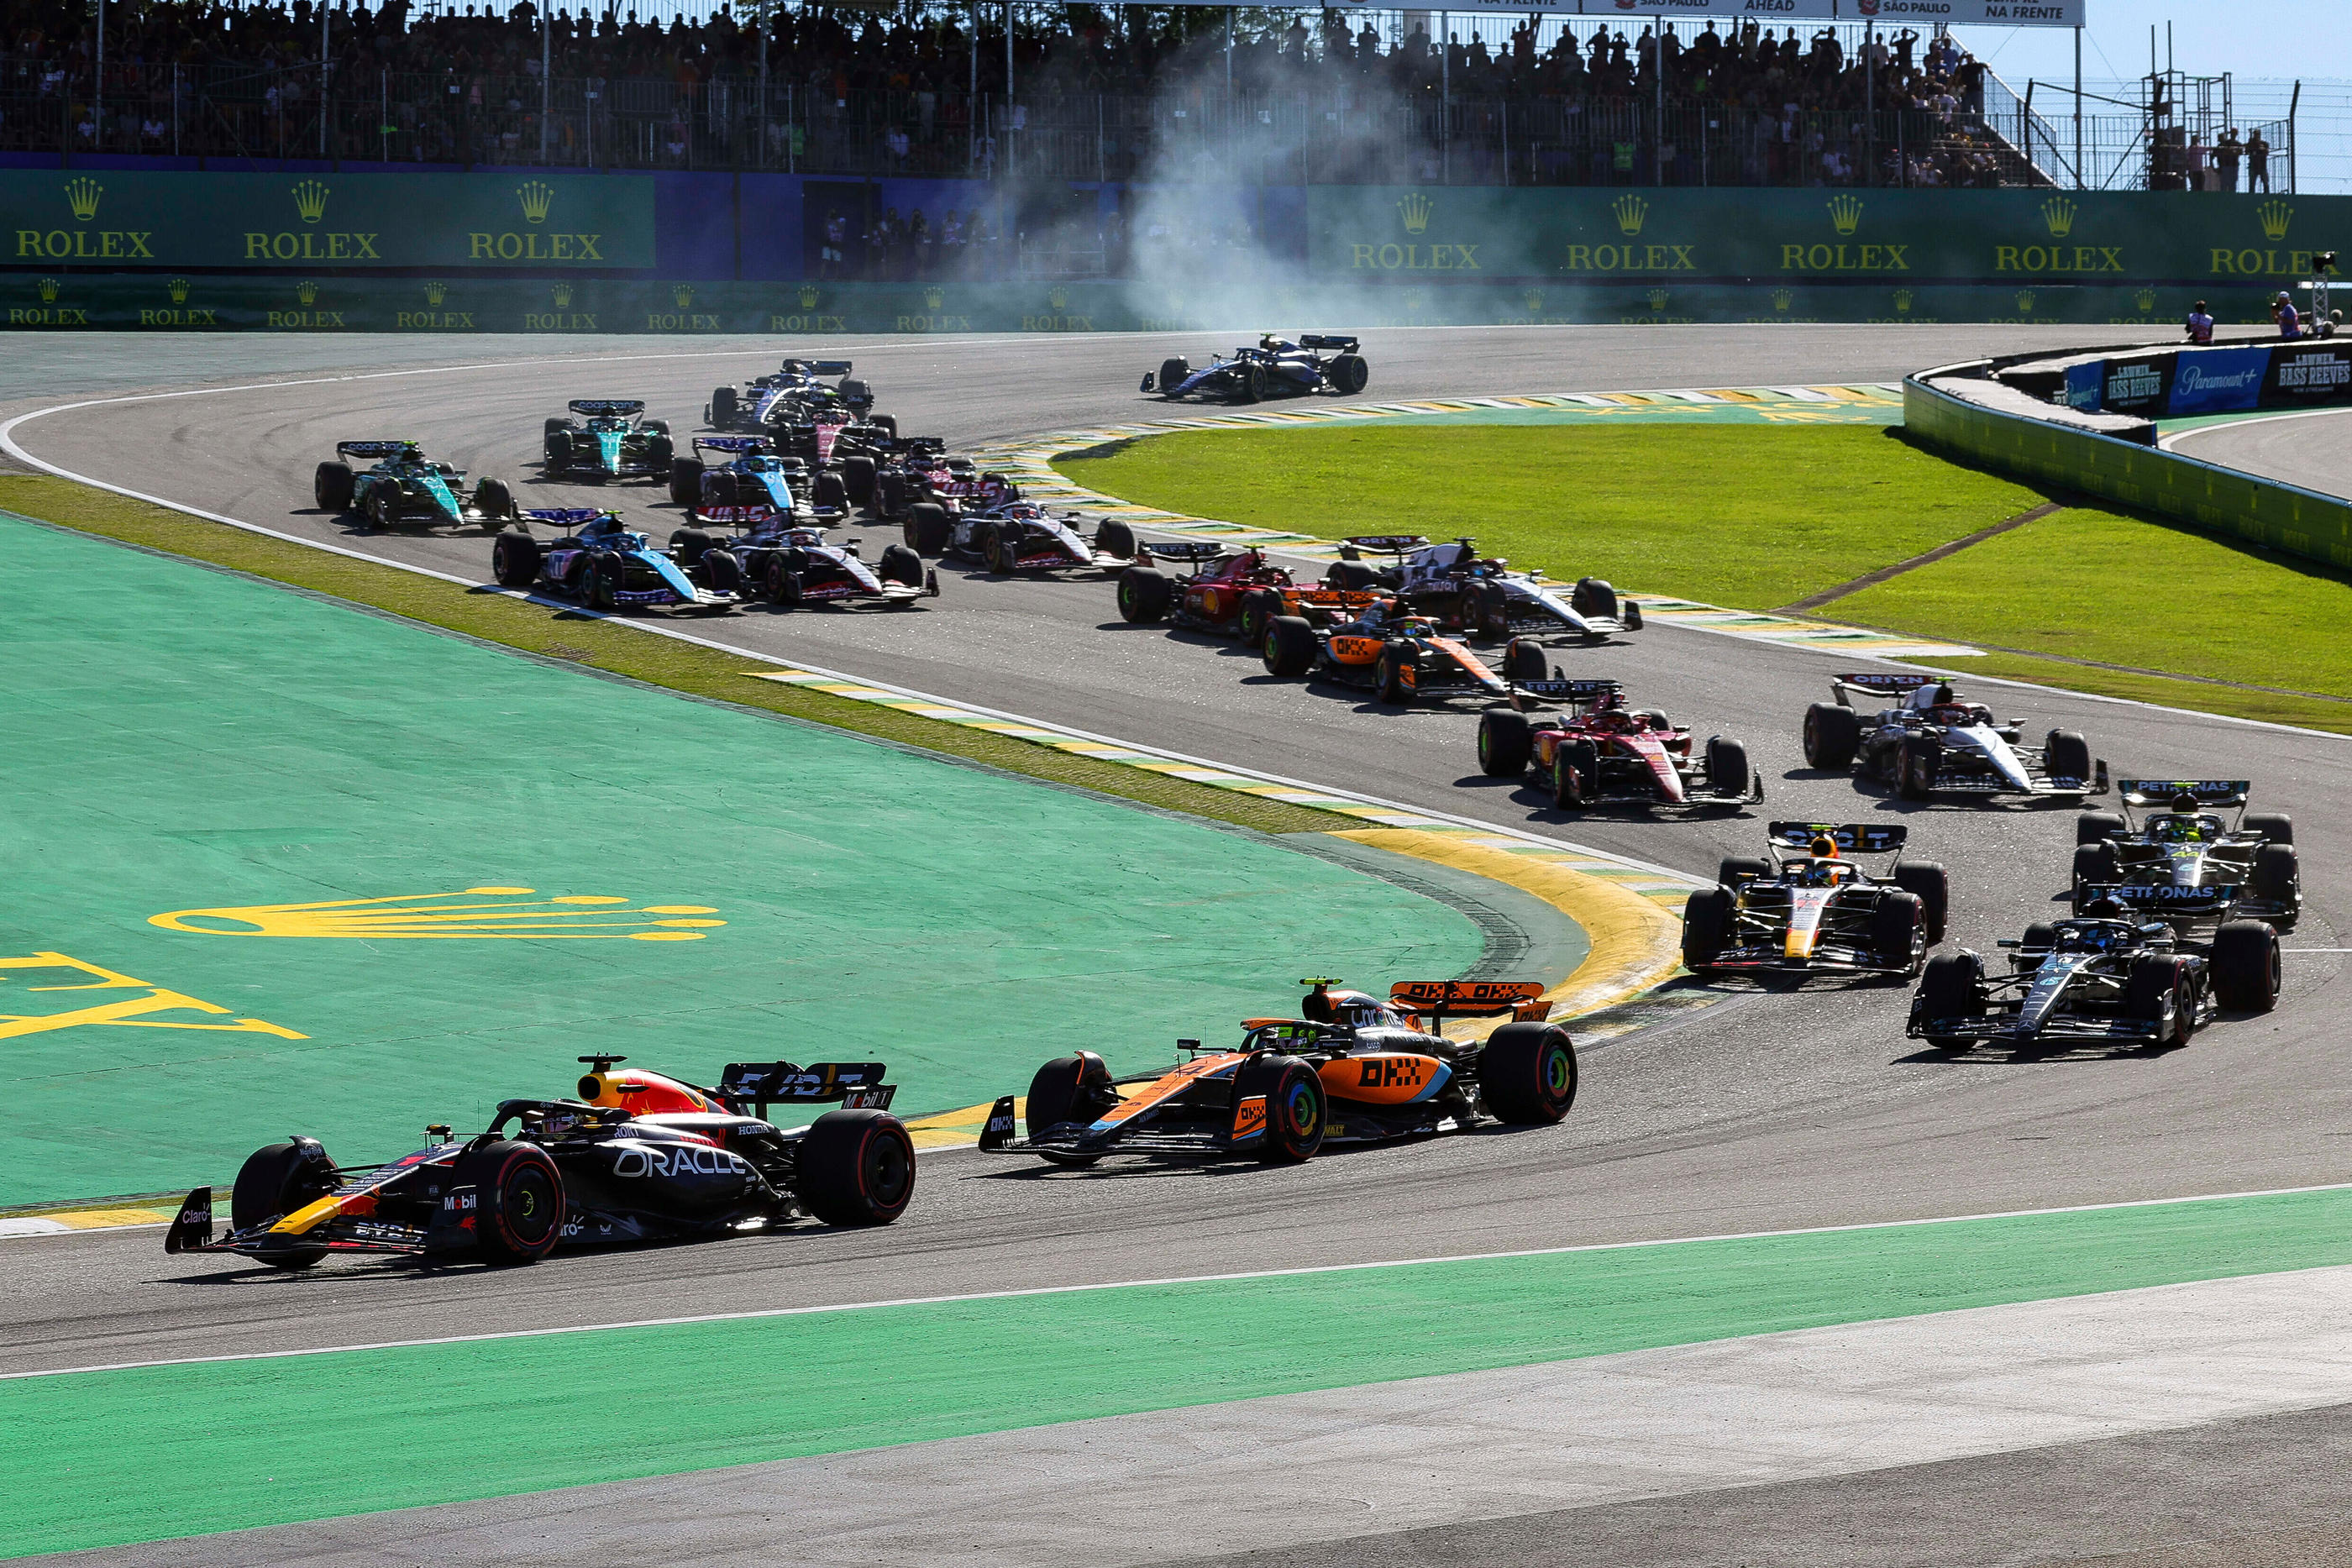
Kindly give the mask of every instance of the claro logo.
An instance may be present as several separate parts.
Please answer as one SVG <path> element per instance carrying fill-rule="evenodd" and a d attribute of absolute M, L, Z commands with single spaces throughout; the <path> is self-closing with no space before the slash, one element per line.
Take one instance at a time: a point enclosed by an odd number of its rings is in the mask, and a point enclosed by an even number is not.
<path fill-rule="evenodd" d="M 617 1149 L 612 1174 L 618 1178 L 672 1177 L 693 1175 L 716 1176 L 739 1176 L 746 1167 L 739 1157 L 723 1150 L 698 1145 L 654 1146 L 637 1145 Z"/>

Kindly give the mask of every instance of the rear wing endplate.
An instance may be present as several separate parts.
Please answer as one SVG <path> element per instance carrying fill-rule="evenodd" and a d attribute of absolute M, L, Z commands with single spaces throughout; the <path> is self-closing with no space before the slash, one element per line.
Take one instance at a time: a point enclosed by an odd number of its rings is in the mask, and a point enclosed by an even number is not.
<path fill-rule="evenodd" d="M 1775 821 L 1767 826 L 1768 838 L 1775 846 L 1807 849 L 1814 839 L 1827 835 L 1842 852 L 1880 853 L 1900 850 L 1907 841 L 1906 826 L 1878 823 L 1834 824 Z"/>
<path fill-rule="evenodd" d="M 2158 780 L 2126 779 L 2117 781 L 2116 788 L 2123 802 L 2136 806 L 2168 806 L 2173 799 L 2183 792 L 2194 796 L 2200 805 L 2220 806 L 2242 806 L 2247 803 L 2251 789 L 2251 780 Z"/>

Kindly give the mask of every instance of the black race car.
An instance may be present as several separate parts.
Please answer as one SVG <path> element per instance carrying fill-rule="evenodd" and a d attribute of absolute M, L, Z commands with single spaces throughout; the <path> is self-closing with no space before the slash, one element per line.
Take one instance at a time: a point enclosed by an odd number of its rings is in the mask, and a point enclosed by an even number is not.
<path fill-rule="evenodd" d="M 516 515 L 516 505 L 508 485 L 492 476 L 478 481 L 470 498 L 464 494 L 464 470 L 428 458 L 416 443 L 404 440 L 367 440 L 338 443 L 336 459 L 319 464 L 314 474 L 314 500 L 320 510 L 340 515 L 355 511 L 381 528 L 405 524 L 477 524 L 495 527 Z M 375 459 L 371 466 L 354 473 L 352 460 Z"/>
<path fill-rule="evenodd" d="M 635 398 L 571 401 L 567 416 L 546 419 L 543 432 L 544 476 L 551 478 L 581 479 L 646 478 L 667 483 L 675 455 L 668 422 L 639 419 L 646 404 Z"/>
<path fill-rule="evenodd" d="M 2118 780 L 2123 813 L 2085 812 L 2079 818 L 2072 878 L 2077 908 L 2095 896 L 2110 896 L 2185 931 L 2189 924 L 2255 917 L 2286 931 L 2299 919 L 2302 892 L 2292 821 L 2285 814 L 2246 813 L 2250 780 Z M 2129 810 L 2134 807 L 2163 807 L 2135 824 Z M 2209 808 L 2235 808 L 2239 818 L 2232 826 Z"/>
<path fill-rule="evenodd" d="M 1209 396 L 1231 402 L 1254 403 L 1267 398 L 1324 392 L 1349 396 L 1364 390 L 1370 374 L 1356 337 L 1308 334 L 1294 342 L 1265 334 L 1255 348 L 1245 346 L 1195 371 L 1183 357 L 1165 360 L 1157 374 L 1145 373 L 1139 389 L 1171 400 Z"/>
<path fill-rule="evenodd" d="M 1509 700 L 1513 691 L 1508 680 L 1540 680 L 1548 669 L 1540 645 L 1516 640 L 1505 649 L 1504 673 L 1499 674 L 1465 644 L 1443 635 L 1430 618 L 1402 613 L 1394 599 L 1374 601 L 1351 619 L 1319 627 L 1303 615 L 1273 615 L 1266 622 L 1261 652 L 1264 666 L 1270 674 L 1332 682 L 1369 689 L 1383 703 L 1406 704 L 1420 696 L 1480 695 Z"/>
<path fill-rule="evenodd" d="M 994 1103 L 979 1144 L 982 1151 L 1026 1151 L 1059 1166 L 1088 1166 L 1110 1154 L 1248 1155 L 1270 1163 L 1302 1163 L 1329 1143 L 1377 1141 L 1473 1127 L 1483 1116 L 1521 1126 L 1557 1124 L 1573 1104 L 1578 1082 L 1577 1057 L 1568 1030 L 1549 1021 L 1539 984 L 1467 981 L 1400 983 L 1386 1002 L 1360 991 L 1333 990 L 1334 979 L 1311 979 L 1299 1020 L 1266 1018 L 1244 1020 L 1242 1042 L 1230 1050 L 1178 1040 L 1188 1060 L 1123 1093 L 1100 1055 L 1085 1051 L 1048 1062 L 1034 1075 L 1026 1098 L 1027 1139 L 1019 1138 L 1018 1102 L 1009 1094 Z M 1449 1040 L 1441 1032 L 1445 1019 L 1510 1017 L 1482 1041 Z"/>
<path fill-rule="evenodd" d="M 777 371 L 742 384 L 715 387 L 704 412 L 707 424 L 715 429 L 764 433 L 780 424 L 793 423 L 795 415 L 817 407 L 835 405 L 860 417 L 871 410 L 875 400 L 868 383 L 852 376 L 852 361 L 786 358 Z M 834 384 L 826 384 L 824 377 L 839 378 Z"/>
<path fill-rule="evenodd" d="M 560 1245 L 732 1236 L 808 1217 L 835 1226 L 889 1224 L 906 1209 L 916 1176 L 912 1140 L 888 1108 L 893 1093 L 881 1063 L 730 1063 L 714 1090 L 641 1070 L 614 1070 L 625 1057 L 593 1056 L 573 1098 L 504 1100 L 485 1131 L 461 1141 L 436 1124 L 425 1148 L 382 1165 L 338 1166 L 316 1139 L 299 1136 L 259 1149 L 244 1163 L 232 1190 L 230 1230 L 215 1240 L 212 1188 L 191 1191 L 164 1239 L 166 1252 L 226 1251 L 287 1270 L 309 1268 L 333 1253 L 382 1253 L 432 1258 L 472 1256 L 491 1263 L 532 1263 Z M 841 1103 L 803 1129 L 781 1129 L 766 1119 L 771 1104 Z"/>
<path fill-rule="evenodd" d="M 1948 678 L 1933 674 L 1859 672 L 1832 677 L 1833 702 L 1811 704 L 1803 721 L 1802 746 L 1808 767 L 1825 769 L 1847 768 L 1891 786 L 1905 799 L 1926 800 L 1937 794 L 2054 796 L 2076 799 L 2108 791 L 2106 763 L 2094 759 L 2082 734 L 2051 728 L 2040 746 L 2022 745 L 2021 723 L 1997 721 L 1987 706 L 1956 695 Z M 1852 700 L 1857 693 L 1866 699 L 1895 702 L 1871 715 L 1856 710 Z"/>
<path fill-rule="evenodd" d="M 1845 856 L 1900 852 L 1908 831 L 1901 825 L 1774 821 L 1768 826 L 1769 858 L 1726 857 L 1720 862 L 1717 885 L 1694 892 L 1684 907 L 1682 946 L 1685 967 L 1701 975 L 1745 972 L 1789 976 L 1872 974 L 1907 977 L 1918 972 L 1927 948 L 1942 940 L 1948 917 L 1948 874 L 1939 863 L 1897 861 L 1886 873 L 1873 873 Z"/>
<path fill-rule="evenodd" d="M 910 436 L 892 441 L 886 448 L 873 453 L 877 463 L 866 507 L 875 517 L 895 522 L 908 519 L 913 507 L 929 502 L 952 517 L 963 512 L 992 509 L 1020 497 L 1019 486 L 1008 474 L 981 471 L 971 458 L 949 455 L 943 437 Z"/>
<path fill-rule="evenodd" d="M 646 535 L 634 531 L 614 512 L 591 508 L 526 509 L 493 543 L 493 578 L 502 587 L 526 589 L 543 586 L 600 612 L 694 604 L 725 609 L 733 601 L 730 594 L 703 592 L 676 557 L 654 547 Z M 562 536 L 543 544 L 528 530 L 534 522 L 564 529 Z"/>

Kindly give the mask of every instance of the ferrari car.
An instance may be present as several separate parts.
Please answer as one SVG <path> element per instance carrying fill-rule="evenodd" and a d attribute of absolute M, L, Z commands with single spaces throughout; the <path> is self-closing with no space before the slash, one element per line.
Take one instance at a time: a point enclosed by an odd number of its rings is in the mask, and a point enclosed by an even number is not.
<path fill-rule="evenodd" d="M 640 420 L 645 403 L 633 398 L 571 401 L 568 415 L 546 419 L 543 432 L 544 476 L 551 478 L 581 479 L 646 478 L 660 482 L 667 480 L 675 454 L 668 423 L 661 420 Z"/>
<path fill-rule="evenodd" d="M 1313 978 L 1298 1019 L 1263 1018 L 1243 1020 L 1241 1042 L 1231 1049 L 1178 1040 L 1188 1060 L 1123 1092 L 1102 1057 L 1088 1051 L 1048 1061 L 1033 1078 L 1024 1104 L 1009 1094 L 994 1102 L 980 1141 L 982 1151 L 1026 1151 L 1057 1166 L 1087 1166 L 1112 1154 L 1253 1156 L 1266 1163 L 1299 1164 L 1331 1144 L 1371 1142 L 1471 1127 L 1486 1117 L 1517 1126 L 1557 1124 L 1573 1104 L 1579 1078 L 1569 1031 L 1549 1020 L 1540 984 L 1465 981 L 1399 983 L 1386 1000 Z M 1481 1041 L 1451 1040 L 1441 1032 L 1445 1019 L 1509 1017 Z"/>
<path fill-rule="evenodd" d="M 1146 372 L 1139 390 L 1173 400 L 1196 397 L 1213 398 L 1231 402 L 1254 403 L 1269 398 L 1322 392 L 1349 396 L 1364 390 L 1370 376 L 1356 337 L 1307 334 L 1294 341 L 1265 334 L 1255 347 L 1238 347 L 1231 357 L 1221 356 L 1196 371 L 1183 357 L 1165 359 L 1156 375 Z"/>
<path fill-rule="evenodd" d="M 1538 571 L 1511 571 L 1506 559 L 1479 557 L 1474 538 L 1463 538 L 1436 545 L 1421 536 L 1358 536 L 1342 542 L 1339 559 L 1327 569 L 1325 582 L 1335 589 L 1392 591 L 1416 613 L 1429 616 L 1447 629 L 1499 640 L 1507 636 L 1566 634 L 1594 642 L 1643 628 L 1640 603 L 1620 598 L 1608 580 L 1588 576 L 1571 585 L 1550 581 Z M 1364 561 L 1365 555 L 1388 558 L 1386 567 Z"/>
<path fill-rule="evenodd" d="M 866 507 L 876 517 L 902 522 L 909 518 L 913 506 L 932 503 L 952 517 L 965 511 L 992 509 L 1020 497 L 1019 486 L 1006 474 L 981 471 L 971 458 L 949 455 L 944 439 L 934 436 L 913 436 L 896 440 L 875 456 L 877 465 Z"/>
<path fill-rule="evenodd" d="M 2246 813 L 2251 780 L 2159 780 L 2128 779 L 2116 782 L 2122 813 L 2085 812 L 2078 820 L 2073 870 L 2074 895 L 2078 907 L 2096 896 L 2109 896 L 2182 927 L 2188 924 L 2257 917 L 2282 930 L 2292 929 L 2300 915 L 2302 891 L 2292 821 L 2284 814 Z M 2231 824 L 2209 808 L 2236 809 L 2237 821 Z M 2130 808 L 2162 808 L 2134 823 Z"/>
<path fill-rule="evenodd" d="M 1913 1001 L 1906 1032 L 1941 1052 L 1957 1053 L 1981 1040 L 2021 1048 L 2093 1044 L 2179 1047 L 2224 1009 L 2259 1013 L 2272 1011 L 2279 991 L 2281 967 L 2277 932 L 2264 921 L 2235 920 L 2221 925 L 2209 949 L 2184 945 L 2164 921 L 2140 921 L 2113 899 L 2096 899 L 2074 918 L 2030 925 L 2021 939 L 2000 944 L 2014 951 L 2011 973 L 1990 973 L 1981 956 L 1966 950 L 1930 960 Z"/>
<path fill-rule="evenodd" d="M 477 483 L 470 499 L 464 493 L 464 470 L 427 458 L 417 443 L 403 440 L 367 440 L 338 443 L 336 459 L 318 464 L 314 476 L 314 500 L 320 510 L 338 515 L 357 512 L 377 528 L 391 528 L 404 523 L 496 525 L 516 516 L 516 505 L 507 484 L 488 476 Z M 355 473 L 353 461 L 373 460 L 371 465 Z"/>
<path fill-rule="evenodd" d="M 1927 800 L 1937 794 L 2055 796 L 2078 799 L 2108 791 L 2106 764 L 2094 759 L 2080 733 L 2052 728 L 2039 747 L 2023 746 L 2018 721 L 1997 722 L 1987 706 L 1959 698 L 1945 676 L 1889 672 L 1843 674 L 1832 678 L 1833 703 L 1816 703 L 1808 709 L 1801 735 L 1808 766 L 1824 769 L 1849 768 L 1893 786 L 1904 800 Z M 1854 695 L 1895 704 L 1870 715 L 1855 709 Z"/>
<path fill-rule="evenodd" d="M 1421 696 L 1481 695 L 1510 699 L 1514 682 L 1543 678 L 1546 666 L 1541 647 L 1518 639 L 1507 645 L 1499 674 L 1465 643 L 1444 635 L 1430 619 L 1401 612 L 1394 600 L 1381 597 L 1351 618 L 1319 627 L 1304 616 L 1275 615 L 1268 620 L 1261 648 L 1263 664 L 1270 674 L 1346 685 L 1370 690 L 1383 703 L 1407 705 Z"/>
<path fill-rule="evenodd" d="M 1238 549 L 1216 541 L 1181 540 L 1155 542 L 1137 549 L 1134 567 L 1118 574 L 1116 600 L 1122 618 L 1133 625 L 1168 621 L 1181 628 L 1235 637 L 1254 648 L 1263 643 L 1268 621 L 1278 615 L 1298 616 L 1318 629 L 1360 614 L 1385 596 L 1377 592 L 1347 591 L 1297 584 L 1287 570 L 1272 564 L 1264 550 L 1254 547 Z M 1175 575 L 1160 570 L 1160 564 L 1191 567 L 1191 571 Z"/>
<path fill-rule="evenodd" d="M 526 589 L 541 586 L 574 599 L 590 609 L 610 611 L 685 605 L 727 608 L 731 597 L 700 591 L 672 555 L 653 547 L 647 535 L 630 530 L 616 513 L 592 508 L 527 509 L 494 541 L 492 560 L 494 580 L 502 587 Z M 543 544 L 529 530 L 533 523 L 564 529 L 562 536 Z"/>
<path fill-rule="evenodd" d="M 777 455 L 761 436 L 695 436 L 689 456 L 673 459 L 669 486 L 672 502 L 688 508 L 690 521 L 749 526 L 776 516 L 791 517 L 807 524 L 845 517 L 850 509 L 846 491 L 840 475 L 814 473 L 803 458 Z"/>
<path fill-rule="evenodd" d="M 706 423 L 715 429 L 764 432 L 778 424 L 793 423 L 793 415 L 814 405 L 837 404 L 850 413 L 863 415 L 871 410 L 875 400 L 868 383 L 852 376 L 852 361 L 786 358 L 777 371 L 739 385 L 715 387 L 704 412 Z M 828 385 L 824 377 L 839 378 Z"/>
<path fill-rule="evenodd" d="M 1512 682 L 1512 706 L 1487 709 L 1482 716 L 1476 742 L 1481 771 L 1489 778 L 1531 778 L 1546 787 L 1561 810 L 1619 803 L 1662 806 L 1739 805 L 1762 800 L 1762 785 L 1739 742 L 1710 736 L 1695 758 L 1693 732 L 1674 725 L 1658 710 L 1629 710 L 1620 683 L 1610 679 L 1562 679 Z M 1549 699 L 1560 706 L 1553 715 L 1525 712 L 1528 698 Z"/>
<path fill-rule="evenodd" d="M 1928 947 L 1943 940 L 1948 912 L 1948 881 L 1941 864 L 1899 860 L 1908 831 L 1901 825 L 1774 821 L 1768 826 L 1768 859 L 1726 858 L 1720 862 L 1717 884 L 1693 893 L 1684 910 L 1682 945 L 1685 967 L 1702 975 L 1748 972 L 1801 977 L 1816 974 L 1917 975 Z M 1873 874 L 1846 855 L 1895 853 L 1899 857 L 1885 873 Z"/>
<path fill-rule="evenodd" d="M 779 514 L 740 534 L 722 539 L 686 531 L 676 538 L 679 565 L 709 592 L 748 600 L 758 598 L 782 610 L 830 603 L 903 608 L 940 593 L 938 576 L 906 545 L 890 544 L 875 563 L 862 558 L 859 539 L 830 540 L 822 529 L 802 526 Z"/>
<path fill-rule="evenodd" d="M 299 1136 L 259 1149 L 246 1160 L 232 1187 L 229 1230 L 215 1239 L 212 1188 L 191 1191 L 164 1238 L 166 1253 L 230 1252 L 285 1270 L 309 1269 L 331 1254 L 371 1253 L 515 1264 L 536 1262 L 558 1246 L 736 1236 L 812 1218 L 830 1226 L 887 1225 L 904 1213 L 915 1184 L 914 1147 L 905 1126 L 887 1111 L 894 1093 L 880 1062 L 740 1063 L 726 1066 L 719 1088 L 700 1088 L 661 1073 L 616 1067 L 625 1057 L 589 1056 L 574 1098 L 504 1100 L 483 1132 L 461 1140 L 436 1124 L 423 1149 L 380 1165 L 337 1166 L 316 1138 Z M 767 1118 L 770 1105 L 841 1104 L 803 1128 L 779 1128 Z"/>
<path fill-rule="evenodd" d="M 996 574 L 1041 573 L 1074 570 L 1118 574 L 1133 568 L 1138 558 L 1137 544 L 1128 525 L 1112 519 L 1100 523 L 1090 538 L 1080 532 L 1075 517 L 1055 516 L 1039 504 L 1015 499 L 987 509 L 949 509 L 932 502 L 917 503 L 910 510 L 904 527 L 907 547 L 921 553 L 974 559 Z"/>

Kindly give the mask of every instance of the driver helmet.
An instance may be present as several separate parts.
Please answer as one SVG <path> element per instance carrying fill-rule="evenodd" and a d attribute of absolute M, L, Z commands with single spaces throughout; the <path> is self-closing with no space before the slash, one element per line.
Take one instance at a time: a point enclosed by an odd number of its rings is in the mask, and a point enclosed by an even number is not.
<path fill-rule="evenodd" d="M 2180 814 L 2194 814 L 2200 810 L 2200 802 L 2194 792 L 2184 790 L 2174 794 L 2169 802 L 2169 810 Z"/>
<path fill-rule="evenodd" d="M 2112 896 L 2102 895 L 2086 903 L 2079 913 L 2083 919 L 2123 919 L 2127 915 L 2125 907 Z"/>

